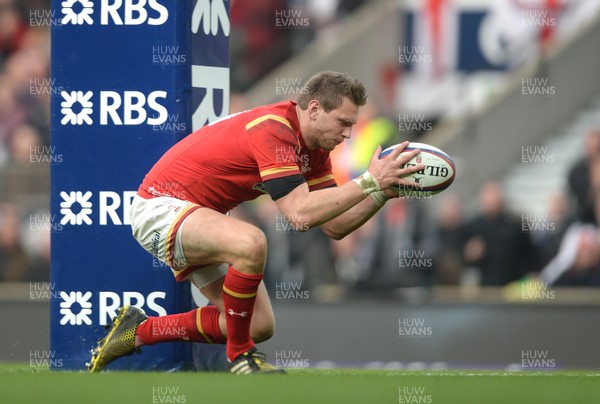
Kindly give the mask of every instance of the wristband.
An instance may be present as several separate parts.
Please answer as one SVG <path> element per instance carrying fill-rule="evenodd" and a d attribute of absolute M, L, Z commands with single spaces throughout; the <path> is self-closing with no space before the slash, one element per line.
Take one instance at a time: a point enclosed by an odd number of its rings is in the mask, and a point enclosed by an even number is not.
<path fill-rule="evenodd" d="M 364 195 L 369 195 L 375 192 L 381 190 L 378 182 L 372 174 L 367 170 L 360 176 L 352 180 L 362 189 Z"/>
<path fill-rule="evenodd" d="M 384 191 L 378 191 L 370 194 L 370 196 L 375 204 L 376 205 L 381 209 L 384 205 L 390 198 Z"/>

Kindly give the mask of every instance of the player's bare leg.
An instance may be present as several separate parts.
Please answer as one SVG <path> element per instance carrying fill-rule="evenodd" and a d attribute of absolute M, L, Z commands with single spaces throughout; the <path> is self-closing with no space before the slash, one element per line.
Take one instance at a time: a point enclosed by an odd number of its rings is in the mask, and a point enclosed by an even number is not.
<path fill-rule="evenodd" d="M 182 229 L 182 242 L 184 253 L 189 265 L 208 265 L 226 262 L 231 264 L 226 275 L 206 285 L 201 283 L 201 268 L 188 277 L 214 305 L 204 307 L 184 313 L 148 318 L 138 309 L 129 307 L 127 313 L 136 311 L 135 323 L 126 329 L 126 341 L 119 337 L 104 339 L 96 350 L 100 352 L 109 345 L 115 344 L 116 348 L 104 349 L 104 352 L 119 352 L 115 355 L 93 354 L 89 370 L 98 371 L 116 358 L 133 352 L 134 348 L 166 341 L 187 341 L 211 343 L 234 342 L 227 345 L 229 361 L 233 363 L 232 370 L 237 363 L 241 373 L 276 370 L 265 362 L 263 357 L 255 354 L 254 343 L 268 339 L 274 332 L 274 319 L 270 301 L 262 280 L 266 255 L 266 241 L 263 233 L 257 228 L 249 224 L 202 207 L 189 215 Z M 111 338 L 114 329 L 118 335 L 126 328 L 121 324 L 125 311 L 115 319 L 113 327 L 107 338 Z M 129 330 L 132 326 L 135 337 L 130 339 Z M 233 278 L 227 287 L 228 277 Z"/>
<path fill-rule="evenodd" d="M 278 370 L 267 364 L 262 356 L 256 355 L 251 332 L 251 325 L 256 303 L 258 317 L 254 324 L 255 336 L 264 338 L 272 336 L 274 324 L 271 306 L 265 288 L 261 286 L 266 259 L 267 249 L 266 237 L 261 230 L 250 224 L 205 208 L 201 208 L 193 212 L 186 220 L 182 237 L 184 254 L 191 265 L 200 265 L 226 262 L 230 264 L 227 274 L 224 278 L 221 291 L 217 282 L 202 288 L 202 292 L 221 309 L 225 320 L 225 333 L 227 337 L 227 357 L 232 364 L 231 369 L 233 373 L 250 373 L 264 371 L 270 372 Z M 221 299 L 217 299 L 220 291 Z"/>
<path fill-rule="evenodd" d="M 261 357 L 254 357 L 254 342 L 265 340 L 273 334 L 274 322 L 270 301 L 262 280 L 266 257 L 266 239 L 263 233 L 255 226 L 206 208 L 201 208 L 188 215 L 182 229 L 181 239 L 184 254 L 189 265 L 204 265 L 219 264 L 225 262 L 230 264 L 226 276 L 200 288 L 201 292 L 215 305 L 201 308 L 191 312 L 167 316 L 172 328 L 186 329 L 182 336 L 185 340 L 214 343 L 227 343 L 227 357 L 234 367 L 237 358 L 249 352 L 249 356 L 244 359 L 254 371 L 274 371 Z M 150 319 L 139 327 L 137 345 L 172 340 L 169 336 L 162 337 L 156 334 L 163 334 L 165 323 L 160 322 L 163 317 Z M 201 274 L 202 268 L 187 277 L 198 286 L 199 278 L 192 275 Z M 244 365 L 240 370 L 248 371 L 248 367 Z"/>

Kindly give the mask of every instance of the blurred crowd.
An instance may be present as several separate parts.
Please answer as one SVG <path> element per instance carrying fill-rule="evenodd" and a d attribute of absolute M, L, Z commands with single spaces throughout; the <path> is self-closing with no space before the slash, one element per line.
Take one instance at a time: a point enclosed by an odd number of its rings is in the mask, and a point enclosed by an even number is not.
<path fill-rule="evenodd" d="M 346 15 L 361 5 L 366 0 L 232 0 L 230 4 L 231 32 L 231 87 L 233 91 L 243 92 L 278 65 L 300 51 L 316 37 L 320 35 L 327 35 L 328 30 Z"/>
<path fill-rule="evenodd" d="M 0 281 L 21 281 L 25 280 L 40 281 L 49 279 L 50 232 L 49 196 L 49 118 L 50 96 L 49 64 L 50 40 L 49 21 L 34 17 L 41 15 L 40 10 L 49 10 L 50 1 L 30 0 L 23 1 L 9 0 L 0 0 Z"/>

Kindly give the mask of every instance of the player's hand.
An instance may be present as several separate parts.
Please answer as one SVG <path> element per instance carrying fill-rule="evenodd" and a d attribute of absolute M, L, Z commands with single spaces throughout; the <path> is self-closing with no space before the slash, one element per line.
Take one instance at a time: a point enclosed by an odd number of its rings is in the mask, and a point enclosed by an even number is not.
<path fill-rule="evenodd" d="M 419 184 L 403 178 L 404 177 L 418 171 L 425 169 L 425 165 L 421 164 L 410 167 L 401 167 L 419 154 L 420 150 L 416 149 L 399 157 L 403 150 L 408 146 L 409 142 L 405 141 L 397 146 L 392 152 L 382 159 L 378 158 L 382 151 L 381 146 L 378 146 L 369 164 L 368 170 L 375 178 L 379 184 L 381 190 L 389 190 L 392 185 L 411 187 L 417 189 Z M 388 195 L 392 197 L 398 197 L 397 193 L 392 191 L 395 196 Z"/>

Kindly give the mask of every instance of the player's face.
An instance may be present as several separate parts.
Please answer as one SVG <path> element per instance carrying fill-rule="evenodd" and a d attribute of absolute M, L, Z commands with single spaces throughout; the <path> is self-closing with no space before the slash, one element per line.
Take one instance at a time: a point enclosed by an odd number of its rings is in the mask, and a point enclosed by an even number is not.
<path fill-rule="evenodd" d="M 315 140 L 319 148 L 331 151 L 339 144 L 351 137 L 352 127 L 356 122 L 359 108 L 345 96 L 340 107 L 329 112 L 326 112 L 321 109 L 315 120 Z"/>

